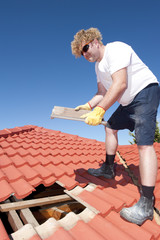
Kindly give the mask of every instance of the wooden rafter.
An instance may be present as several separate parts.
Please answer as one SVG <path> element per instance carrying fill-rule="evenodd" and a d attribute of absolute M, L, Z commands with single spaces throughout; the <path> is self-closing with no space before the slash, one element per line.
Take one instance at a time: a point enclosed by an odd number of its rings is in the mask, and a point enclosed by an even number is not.
<path fill-rule="evenodd" d="M 66 194 L 64 194 L 62 195 L 57 196 L 42 198 L 30 200 L 27 200 L 15 202 L 9 203 L 0 204 L 0 211 L 3 212 L 7 212 L 13 210 L 17 210 L 21 209 L 34 207 L 39 206 L 47 205 L 52 204 L 59 202 L 71 201 L 73 199 Z"/>

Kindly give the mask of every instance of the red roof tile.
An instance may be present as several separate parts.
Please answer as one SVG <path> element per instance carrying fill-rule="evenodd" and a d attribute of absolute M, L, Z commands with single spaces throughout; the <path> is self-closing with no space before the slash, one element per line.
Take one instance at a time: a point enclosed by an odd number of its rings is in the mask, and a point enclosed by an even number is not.
<path fill-rule="evenodd" d="M 113 205 L 111 203 L 107 202 L 107 199 L 104 200 L 100 195 L 99 197 L 90 192 L 84 190 L 79 196 L 78 194 L 78 197 L 92 206 L 99 211 L 102 215 L 102 216 L 106 216 L 112 209 L 113 211 Z"/>
<path fill-rule="evenodd" d="M 92 217 L 85 221 L 82 216 L 73 214 L 74 222 L 71 227 L 65 227 L 65 225 L 61 220 L 57 221 L 48 221 L 56 224 L 53 231 L 50 224 L 48 228 L 49 232 L 43 235 L 44 231 L 41 225 L 37 229 L 29 224 L 23 228 L 12 234 L 12 238 L 18 240 L 17 236 L 23 236 L 24 232 L 28 229 L 28 240 L 44 239 L 49 240 L 54 239 L 58 240 L 87 239 L 110 239 L 108 240 L 117 239 L 160 239 L 160 229 L 155 220 L 151 221 L 147 221 L 141 227 L 127 222 L 122 219 L 119 214 L 120 210 L 125 206 L 132 206 L 139 198 L 139 192 L 137 187 L 133 184 L 132 177 L 134 173 L 139 179 L 139 172 L 138 168 L 139 162 L 138 151 L 135 145 L 119 146 L 118 151 L 132 171 L 132 176 L 128 173 L 118 157 L 116 156 L 117 167 L 116 168 L 116 175 L 115 179 L 107 180 L 103 177 L 99 178 L 91 176 L 87 171 L 88 167 L 97 168 L 105 159 L 105 143 L 68 134 L 35 126 L 30 125 L 17 128 L 0 130 L 0 201 L 4 201 L 13 194 L 19 199 L 26 197 L 36 190 L 36 187 L 42 184 L 46 187 L 56 183 L 64 187 L 69 195 L 79 201 L 90 210 Z M 155 190 L 155 196 L 156 200 L 155 205 L 160 210 L 160 144 L 155 143 L 155 147 L 158 158 L 158 173 L 157 182 Z M 1 220 L 0 222 L 0 240 L 9 239 Z M 68 215 L 63 219 L 69 223 L 69 219 L 65 220 Z"/>
<path fill-rule="evenodd" d="M 61 227 L 59 228 L 58 229 L 54 234 L 53 234 L 49 237 L 45 238 L 45 240 L 51 240 L 55 239 L 60 240 L 60 239 L 65 240 L 74 240 L 75 238 L 71 236 L 69 232 L 66 230 L 65 230 Z"/>
<path fill-rule="evenodd" d="M 147 239 L 151 239 L 152 238 L 152 234 L 151 234 L 147 231 L 145 231 L 140 227 L 134 224 L 130 224 L 129 222 L 125 221 L 122 220 L 124 219 L 121 219 L 120 215 L 113 211 L 106 216 L 106 218 L 110 223 L 115 224 L 113 225 L 119 228 L 119 229 L 128 235 L 132 238 L 133 238 L 137 240 Z"/>
<path fill-rule="evenodd" d="M 31 191 L 35 191 L 34 187 L 31 186 L 27 181 L 22 178 L 23 179 L 19 179 L 15 182 L 10 182 L 10 184 L 14 190 L 14 191 L 16 198 L 21 199 L 21 198 L 25 198 L 27 196 L 33 192 Z"/>
<path fill-rule="evenodd" d="M 103 239 L 112 240 L 122 239 L 125 240 L 131 240 L 135 239 L 129 235 L 129 230 L 128 233 L 127 233 L 120 229 L 120 227 L 115 225 L 115 224 L 110 222 L 104 218 L 98 215 L 90 221 L 89 224 L 92 228 L 96 229 L 97 232 L 102 236 L 103 236 Z"/>
<path fill-rule="evenodd" d="M 10 239 L 8 235 L 2 222 L 0 218 L 0 239 L 3 240 L 9 240 Z"/>
<path fill-rule="evenodd" d="M 3 201 L 10 197 L 14 192 L 14 190 L 11 185 L 11 184 L 7 182 L 7 181 L 2 179 L 0 182 L 0 190 L 1 188 L 0 195 L 0 201 Z"/>
<path fill-rule="evenodd" d="M 21 178 L 22 178 L 23 175 L 22 174 L 14 165 L 10 165 L 8 166 L 3 168 L 2 170 L 5 175 L 8 182 L 12 182 L 16 181 Z"/>

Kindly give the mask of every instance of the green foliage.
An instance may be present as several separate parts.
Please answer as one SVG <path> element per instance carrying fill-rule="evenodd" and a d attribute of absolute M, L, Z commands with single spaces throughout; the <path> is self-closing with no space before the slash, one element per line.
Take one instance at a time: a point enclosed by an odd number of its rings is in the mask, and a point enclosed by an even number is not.
<path fill-rule="evenodd" d="M 133 141 L 129 141 L 130 144 L 136 144 L 135 134 L 131 132 L 129 132 L 129 134 L 132 138 L 133 136 Z"/>
<path fill-rule="evenodd" d="M 154 142 L 156 142 L 160 143 L 160 129 L 158 125 L 158 122 L 156 122 L 156 126 L 155 135 Z"/>
<path fill-rule="evenodd" d="M 160 129 L 158 123 L 159 122 L 156 122 L 156 126 L 155 135 L 154 142 L 156 142 L 160 143 Z M 129 132 L 129 134 L 132 138 L 133 136 L 133 141 L 129 141 L 130 144 L 136 144 L 135 134 L 131 132 Z"/>

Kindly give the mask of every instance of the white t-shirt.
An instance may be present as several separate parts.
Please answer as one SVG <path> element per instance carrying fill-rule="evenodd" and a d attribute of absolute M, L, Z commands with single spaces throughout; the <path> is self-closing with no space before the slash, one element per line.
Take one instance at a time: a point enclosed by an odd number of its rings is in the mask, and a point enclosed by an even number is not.
<path fill-rule="evenodd" d="M 100 62 L 96 62 L 95 67 L 95 69 L 97 77 L 97 82 L 101 82 L 106 89 L 108 90 L 110 87 L 112 83 L 112 79 L 111 75 L 115 72 L 121 69 L 126 67 L 127 68 L 128 78 L 128 86 L 124 93 L 123 94 L 119 100 L 118 98 L 118 102 L 124 106 L 127 105 L 132 102 L 132 101 L 137 94 L 148 85 L 151 83 L 158 83 L 157 79 L 154 75 L 149 69 L 141 60 L 130 46 L 122 42 L 113 42 L 106 45 L 104 55 L 101 61 Z"/>

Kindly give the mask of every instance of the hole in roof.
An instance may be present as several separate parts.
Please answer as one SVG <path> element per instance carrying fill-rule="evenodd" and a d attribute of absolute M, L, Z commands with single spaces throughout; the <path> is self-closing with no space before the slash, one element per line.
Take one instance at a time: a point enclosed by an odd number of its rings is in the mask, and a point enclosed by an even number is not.
<path fill-rule="evenodd" d="M 54 219 L 59 220 L 66 216 L 69 212 L 75 212 L 73 213 L 78 214 L 81 212 L 85 209 L 85 206 L 73 199 L 68 201 L 55 203 L 54 204 L 46 205 L 31 208 L 29 209 L 33 212 L 32 213 L 40 225 L 41 224 L 45 222 L 45 221 L 51 217 L 56 218 Z M 55 184 L 47 188 L 42 185 L 41 185 L 36 188 L 36 192 L 31 192 L 33 193 L 24 199 L 24 200 L 28 200 L 53 196 L 59 196 L 65 194 L 64 191 L 66 189 L 56 183 Z"/>
<path fill-rule="evenodd" d="M 28 207 L 31 212 L 32 216 L 38 223 L 40 225 L 47 221 L 49 218 L 53 218 L 58 221 L 59 220 L 65 217 L 68 213 L 72 212 L 76 214 L 78 214 L 82 212 L 86 207 L 80 203 L 73 199 L 71 199 L 66 201 L 62 201 L 52 204 L 48 205 L 48 204 L 40 206 L 41 205 L 39 205 L 35 207 Z M 49 187 L 45 187 L 44 185 L 39 185 L 36 189 L 36 191 L 31 193 L 30 195 L 23 199 L 23 201 L 30 200 L 34 200 L 42 198 L 47 198 L 57 196 L 57 197 L 65 194 L 64 191 L 66 189 L 62 187 L 56 183 Z M 26 221 L 25 217 L 21 217 L 25 214 L 24 213 L 22 214 L 21 210 L 15 210 L 16 214 L 16 216 L 10 217 L 10 213 L 8 212 L 0 212 L 0 216 L 3 223 L 8 234 L 9 235 L 18 230 L 15 225 L 17 216 L 22 224 L 21 224 L 20 228 L 21 227 L 26 224 L 30 223 L 28 220 Z M 9 199 L 10 202 L 15 202 L 15 199 L 12 195 Z"/>

